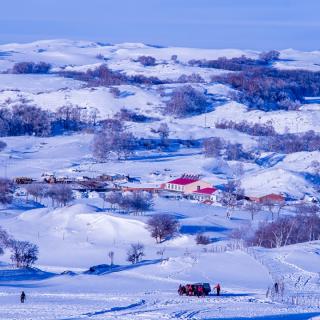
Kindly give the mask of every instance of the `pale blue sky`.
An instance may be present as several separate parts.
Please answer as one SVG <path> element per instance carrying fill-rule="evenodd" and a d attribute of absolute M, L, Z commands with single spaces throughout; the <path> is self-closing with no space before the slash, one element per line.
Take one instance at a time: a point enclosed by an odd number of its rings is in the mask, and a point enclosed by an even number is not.
<path fill-rule="evenodd" d="M 276 49 L 293 48 L 305 50 L 313 50 L 320 49 L 320 0 L 2 0 L 1 4 L 0 19 L 0 42 L 25 42 L 42 39 L 64 38 L 90 40 L 114 43 L 125 42 L 140 42 L 169 46 L 182 46 L 216 48 L 269 49 Z"/>

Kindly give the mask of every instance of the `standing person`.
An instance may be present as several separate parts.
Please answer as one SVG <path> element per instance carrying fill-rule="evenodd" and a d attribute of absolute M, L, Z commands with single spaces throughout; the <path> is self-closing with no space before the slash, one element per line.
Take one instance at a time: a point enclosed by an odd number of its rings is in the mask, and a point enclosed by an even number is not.
<path fill-rule="evenodd" d="M 279 286 L 277 282 L 275 282 L 274 286 L 274 290 L 277 295 L 279 291 Z"/>
<path fill-rule="evenodd" d="M 216 290 L 217 296 L 220 296 L 221 287 L 219 283 L 214 287 Z"/>
<path fill-rule="evenodd" d="M 24 291 L 23 290 L 20 297 L 21 303 L 24 303 L 26 299 L 26 295 Z"/>
<path fill-rule="evenodd" d="M 197 290 L 198 296 L 199 297 L 200 296 L 204 296 L 204 293 L 203 288 L 200 284 L 198 287 L 198 292 Z"/>

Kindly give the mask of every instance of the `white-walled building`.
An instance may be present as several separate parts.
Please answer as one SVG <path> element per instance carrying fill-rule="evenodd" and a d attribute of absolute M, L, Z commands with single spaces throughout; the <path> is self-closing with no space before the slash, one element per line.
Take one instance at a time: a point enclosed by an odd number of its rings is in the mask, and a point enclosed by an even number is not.
<path fill-rule="evenodd" d="M 198 176 L 183 175 L 183 176 L 174 180 L 165 183 L 164 188 L 165 190 L 179 192 L 187 194 L 191 194 L 192 192 L 206 188 L 210 188 L 211 184 L 207 182 L 200 180 Z"/>

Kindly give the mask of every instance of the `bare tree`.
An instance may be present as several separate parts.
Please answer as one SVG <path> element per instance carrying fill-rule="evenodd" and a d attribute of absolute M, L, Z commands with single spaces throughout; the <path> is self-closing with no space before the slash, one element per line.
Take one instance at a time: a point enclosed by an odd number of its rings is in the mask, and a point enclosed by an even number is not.
<path fill-rule="evenodd" d="M 154 204 L 153 201 L 153 197 L 151 193 L 147 192 L 134 192 L 130 194 L 127 194 L 129 195 L 123 197 L 120 205 L 127 209 L 132 210 L 135 214 L 142 213 L 151 209 Z"/>
<path fill-rule="evenodd" d="M 202 233 L 198 233 L 195 239 L 196 243 L 196 244 L 201 245 L 208 245 L 211 241 L 210 242 L 210 237 L 205 235 Z"/>
<path fill-rule="evenodd" d="M 280 55 L 280 52 L 275 50 L 270 50 L 272 51 L 262 52 L 259 55 L 259 59 L 266 63 L 269 63 L 279 59 Z"/>
<path fill-rule="evenodd" d="M 49 188 L 47 192 L 47 196 L 51 198 L 53 202 L 53 204 L 56 203 L 61 206 L 65 206 L 73 199 L 73 195 L 72 190 L 70 186 L 66 184 L 54 184 Z"/>
<path fill-rule="evenodd" d="M 99 160 L 105 160 L 110 159 L 114 156 L 117 156 L 118 159 L 127 158 L 133 151 L 135 147 L 135 138 L 132 133 L 126 131 L 118 120 L 110 120 L 105 123 L 103 129 L 99 132 L 95 134 L 93 142 L 93 155 Z"/>
<path fill-rule="evenodd" d="M 319 206 L 315 204 L 311 204 L 302 202 L 303 203 L 298 203 L 294 205 L 295 210 L 298 215 L 302 215 L 317 214 L 320 210 Z"/>
<path fill-rule="evenodd" d="M 12 240 L 11 236 L 1 227 L 0 228 L 0 247 L 2 250 L 3 252 L 3 248 L 5 248 L 9 247 L 10 244 Z"/>
<path fill-rule="evenodd" d="M 262 201 L 262 205 L 266 207 L 271 214 L 271 219 L 273 222 L 275 214 L 276 215 L 278 219 L 281 211 L 286 205 L 285 201 L 276 201 L 267 198 Z"/>
<path fill-rule="evenodd" d="M 0 142 L 0 152 L 1 150 L 2 152 L 3 148 L 4 150 L 7 145 L 5 142 L 1 141 Z M 1 134 L 1 129 L 0 131 L 0 136 Z"/>
<path fill-rule="evenodd" d="M 10 244 L 10 248 L 12 252 L 11 259 L 13 263 L 15 263 L 16 267 L 19 268 L 26 268 L 32 266 L 38 258 L 38 248 L 36 245 L 26 241 L 21 241 L 13 240 Z"/>
<path fill-rule="evenodd" d="M 169 237 L 171 237 L 177 233 L 179 225 L 178 221 L 171 215 L 165 214 L 157 214 L 150 218 L 147 223 L 147 228 L 150 232 L 152 237 L 157 241 L 155 242 L 160 243 L 164 240 Z"/>
<path fill-rule="evenodd" d="M 251 216 L 251 220 L 254 220 L 254 216 L 260 212 L 262 208 L 261 204 L 256 202 L 250 202 L 245 205 L 245 209 L 250 212 Z"/>
<path fill-rule="evenodd" d="M 139 263 L 141 259 L 144 255 L 145 257 L 144 249 L 144 245 L 140 243 L 133 243 L 135 244 L 131 244 L 131 245 L 127 252 L 127 261 L 131 262 L 133 264 Z"/>
<path fill-rule="evenodd" d="M 14 187 L 14 183 L 10 180 L 6 178 L 0 178 L 0 204 L 4 204 L 3 205 L 11 203 L 13 199 Z"/>
<path fill-rule="evenodd" d="M 225 142 L 223 139 L 216 137 L 210 137 L 212 138 L 205 139 L 203 145 L 205 157 L 219 157 L 221 153 L 221 151 L 224 147 L 225 146 Z"/>
<path fill-rule="evenodd" d="M 241 187 L 241 182 L 238 180 L 228 180 L 228 182 L 224 185 L 224 189 L 222 195 L 221 195 L 219 200 L 221 204 L 227 208 L 226 214 L 227 218 L 230 218 L 231 214 L 231 210 L 232 212 L 241 202 L 243 198 L 244 192 L 244 191 Z"/>
<path fill-rule="evenodd" d="M 150 56 L 139 56 L 137 60 L 137 62 L 139 62 L 144 66 L 155 66 L 156 64 L 156 59 L 154 57 Z"/>
<path fill-rule="evenodd" d="M 246 224 L 241 225 L 238 227 L 232 230 L 232 231 L 230 234 L 230 238 L 240 245 L 245 245 L 249 243 L 249 241 L 253 236 L 253 232 L 254 232 L 250 223 L 246 223 Z"/>
<path fill-rule="evenodd" d="M 34 197 L 34 198 L 37 203 L 39 198 L 41 200 L 46 194 L 47 190 L 44 186 L 43 184 L 36 183 L 32 183 L 25 186 L 27 193 Z"/>
<path fill-rule="evenodd" d="M 104 198 L 106 202 L 110 203 L 110 205 L 111 209 L 115 209 L 115 206 L 120 204 L 122 199 L 122 195 L 121 192 L 113 191 L 107 193 Z"/>
<path fill-rule="evenodd" d="M 268 209 L 268 210 L 271 214 L 271 219 L 273 222 L 274 218 L 275 210 L 274 211 L 275 207 L 275 202 L 270 199 L 265 199 L 264 201 L 263 199 L 262 205 Z"/>
<path fill-rule="evenodd" d="M 169 136 L 170 130 L 169 132 L 169 128 L 167 124 L 168 123 L 161 123 L 159 127 L 155 132 L 159 134 L 161 142 L 161 143 L 163 146 L 166 142 Z"/>
<path fill-rule="evenodd" d="M 156 253 L 158 255 L 162 258 L 160 259 L 163 260 L 163 258 L 165 251 L 165 247 L 158 249 Z"/>
<path fill-rule="evenodd" d="M 113 266 L 114 264 L 114 251 L 109 251 L 108 254 L 108 256 L 110 260 L 110 265 Z"/>
<path fill-rule="evenodd" d="M 185 117 L 191 115 L 203 113 L 207 110 L 209 103 L 208 103 L 206 95 L 202 92 L 195 89 L 190 85 L 186 85 L 181 87 L 175 88 L 173 92 L 169 101 L 167 101 L 164 111 L 165 113 L 174 115 L 178 117 Z"/>

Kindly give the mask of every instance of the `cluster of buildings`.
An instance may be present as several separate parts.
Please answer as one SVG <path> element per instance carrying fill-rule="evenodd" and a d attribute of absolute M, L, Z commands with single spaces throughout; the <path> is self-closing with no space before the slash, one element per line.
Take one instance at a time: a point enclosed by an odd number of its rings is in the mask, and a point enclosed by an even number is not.
<path fill-rule="evenodd" d="M 209 183 L 200 179 L 200 176 L 184 174 L 179 178 L 169 181 L 161 186 L 162 189 L 173 192 L 178 192 L 183 194 L 187 196 L 192 199 L 209 204 L 217 202 L 217 200 L 221 191 L 217 188 L 213 186 Z M 281 203 L 285 202 L 285 197 L 280 194 L 269 194 L 259 197 L 252 197 L 244 196 L 244 199 L 250 201 L 260 203 L 269 203 L 267 202 L 276 203 Z"/>
<path fill-rule="evenodd" d="M 144 187 L 134 178 L 128 176 L 116 174 L 117 175 L 110 175 L 104 174 L 94 178 L 84 177 L 71 178 L 63 177 L 57 177 L 52 174 L 47 173 L 42 175 L 42 181 L 38 181 L 25 177 L 19 177 L 14 180 L 18 184 L 43 183 L 55 184 L 62 183 L 69 184 L 73 191 L 79 193 L 78 197 L 82 197 L 84 193 L 95 193 L 97 197 L 102 192 L 114 191 L 135 192 L 139 192 L 143 191 L 153 193 L 160 193 L 167 192 L 179 194 L 191 199 L 196 200 L 203 203 L 210 204 L 216 203 L 221 195 L 222 191 L 217 188 L 210 183 L 201 179 L 199 175 L 184 174 L 180 177 L 164 183 L 159 187 L 149 185 Z M 261 197 L 253 197 L 243 196 L 246 200 L 265 204 L 270 202 L 277 203 L 283 203 L 285 200 L 285 196 L 278 194 L 269 194 Z M 132 183 L 130 187 L 130 182 Z"/>

